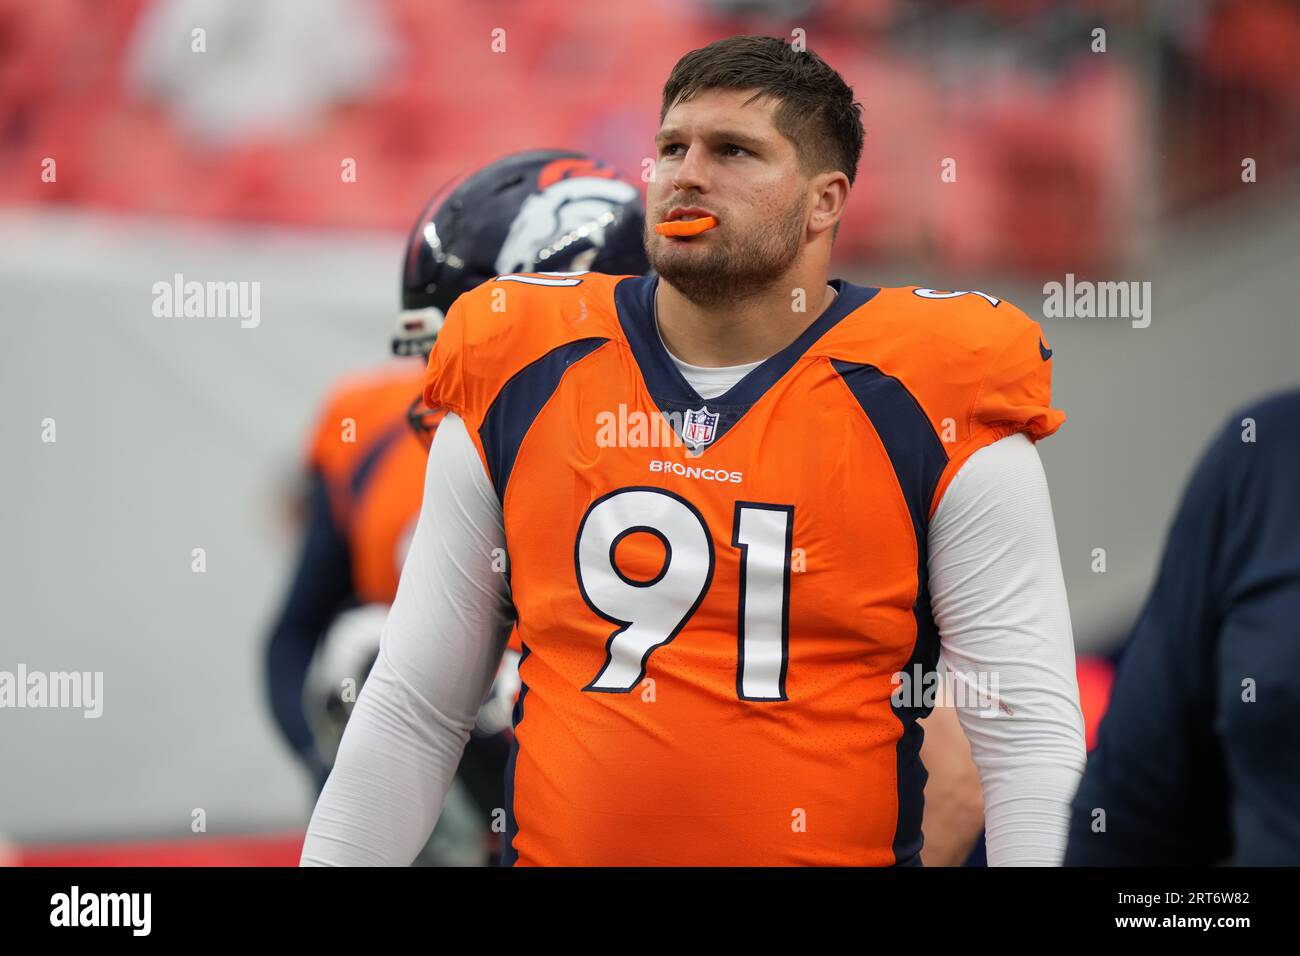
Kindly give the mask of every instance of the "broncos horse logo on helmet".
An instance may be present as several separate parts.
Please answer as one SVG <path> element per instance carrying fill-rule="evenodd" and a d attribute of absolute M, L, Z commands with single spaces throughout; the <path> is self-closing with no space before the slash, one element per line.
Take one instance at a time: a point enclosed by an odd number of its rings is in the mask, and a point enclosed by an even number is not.
<path fill-rule="evenodd" d="M 542 150 L 512 154 L 448 185 L 428 204 L 411 232 L 405 252 L 402 286 L 402 314 L 391 346 L 396 355 L 428 354 L 448 309 L 457 297 L 493 277 L 509 272 L 582 271 L 640 275 L 650 271 L 642 240 L 644 213 L 640 189 L 601 161 L 577 152 Z"/>
<path fill-rule="evenodd" d="M 592 271 L 618 275 L 642 275 L 650 270 L 643 246 L 644 211 L 641 190 L 602 161 L 578 152 L 557 150 L 534 150 L 507 156 L 444 187 L 427 205 L 411 232 L 404 255 L 401 313 L 391 347 L 396 356 L 428 355 L 451 305 L 460 295 L 502 273 L 546 271 Z M 408 412 L 413 427 L 426 443 L 436 416 L 418 397 Z"/>

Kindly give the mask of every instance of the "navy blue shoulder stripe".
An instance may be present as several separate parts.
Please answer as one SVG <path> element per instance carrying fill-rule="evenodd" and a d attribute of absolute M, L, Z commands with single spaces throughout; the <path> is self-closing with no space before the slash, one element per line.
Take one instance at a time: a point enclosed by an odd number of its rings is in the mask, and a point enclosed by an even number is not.
<path fill-rule="evenodd" d="M 517 372 L 504 386 L 493 401 L 479 430 L 480 439 L 485 452 L 490 476 L 499 498 L 504 501 L 505 491 L 521 444 L 537 415 L 554 393 L 567 369 L 607 342 L 608 338 L 585 338 L 559 346 Z"/>
<path fill-rule="evenodd" d="M 913 396 L 898 379 L 888 376 L 873 366 L 832 359 L 832 365 L 849 388 L 884 445 L 910 512 L 917 543 L 918 562 L 917 575 L 918 587 L 913 609 L 917 627 L 915 644 L 903 671 L 910 674 L 918 664 L 924 674 L 933 671 L 938 664 L 939 634 L 931 610 L 927 565 L 928 519 L 930 502 L 949 458 L 927 415 Z M 920 759 L 921 733 L 917 720 L 928 714 L 927 708 L 898 704 L 890 704 L 903 730 L 896 748 L 896 769 L 899 791 L 898 814 L 892 849 L 897 865 L 918 865 L 922 842 L 921 829 L 926 772 Z"/>
<path fill-rule="evenodd" d="M 927 527 L 930 503 L 942 473 L 948 462 L 948 455 L 931 422 L 914 397 L 898 379 L 886 375 L 873 366 L 832 359 L 832 365 L 845 382 L 879 435 L 889 455 L 918 534 L 923 537 Z"/>

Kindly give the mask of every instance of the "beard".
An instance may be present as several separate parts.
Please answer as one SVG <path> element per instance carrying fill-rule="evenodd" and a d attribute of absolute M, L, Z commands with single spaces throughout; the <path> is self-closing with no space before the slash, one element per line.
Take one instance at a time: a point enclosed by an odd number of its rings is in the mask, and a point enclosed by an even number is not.
<path fill-rule="evenodd" d="M 804 196 L 799 196 L 774 221 L 744 237 L 729 233 L 712 235 L 704 248 L 686 248 L 702 240 L 692 239 L 679 243 L 654 233 L 654 224 L 647 219 L 644 235 L 645 250 L 652 269 L 690 301 L 701 307 L 715 307 L 728 302 L 740 301 L 762 294 L 778 282 L 797 257 L 802 247 L 805 229 Z"/>

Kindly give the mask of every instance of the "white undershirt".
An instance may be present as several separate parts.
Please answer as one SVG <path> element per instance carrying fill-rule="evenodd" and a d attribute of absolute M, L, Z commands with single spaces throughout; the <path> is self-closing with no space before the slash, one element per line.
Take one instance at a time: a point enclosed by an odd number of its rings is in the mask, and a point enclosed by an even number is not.
<path fill-rule="evenodd" d="M 663 340 L 658 321 L 657 299 L 655 309 L 655 327 L 665 351 L 697 394 L 703 399 L 711 399 L 722 395 L 741 380 L 747 374 L 759 366 L 765 360 L 760 360 L 746 364 L 722 367 L 707 367 L 688 364 L 674 354 Z M 832 300 L 839 295 L 829 283 L 827 287 L 832 293 Z"/>
<path fill-rule="evenodd" d="M 691 365 L 682 361 L 670 352 L 667 352 L 688 383 L 701 398 L 708 399 L 715 398 L 725 393 L 736 384 L 747 374 L 762 364 L 762 360 L 738 366 L 720 367 L 707 367 Z"/>
<path fill-rule="evenodd" d="M 480 705 L 492 684 L 513 619 L 508 586 L 488 556 L 505 547 L 502 508 L 462 420 L 449 412 L 435 433 L 428 461 L 424 502 L 376 660 L 350 718 L 334 766 L 311 818 L 302 855 L 302 865 L 408 865 L 424 845 L 440 813 Z M 1059 865 L 1064 856 L 1070 805 L 1086 758 L 1071 626 L 1047 483 L 1034 443 L 1023 434 L 1010 435 L 974 453 L 954 477 L 930 523 L 928 564 L 933 614 L 941 635 L 941 659 L 952 672 L 995 675 L 1004 711 L 982 717 L 976 704 L 957 710 L 983 787 L 989 865 Z M 689 383 L 704 398 L 720 396 L 757 364 L 705 370 L 674 359 Z"/>

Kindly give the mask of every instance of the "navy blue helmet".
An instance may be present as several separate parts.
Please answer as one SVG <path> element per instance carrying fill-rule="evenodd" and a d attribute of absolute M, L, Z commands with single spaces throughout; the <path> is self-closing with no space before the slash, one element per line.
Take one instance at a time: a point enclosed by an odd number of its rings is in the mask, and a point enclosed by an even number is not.
<path fill-rule="evenodd" d="M 402 313 L 391 346 L 395 355 L 428 355 L 450 305 L 462 294 L 498 275 L 521 272 L 587 271 L 641 275 L 651 271 L 643 247 L 644 211 L 640 189 L 601 161 L 576 151 L 537 150 L 512 154 L 444 187 L 425 208 L 411 233 L 405 253 L 402 284 Z"/>

